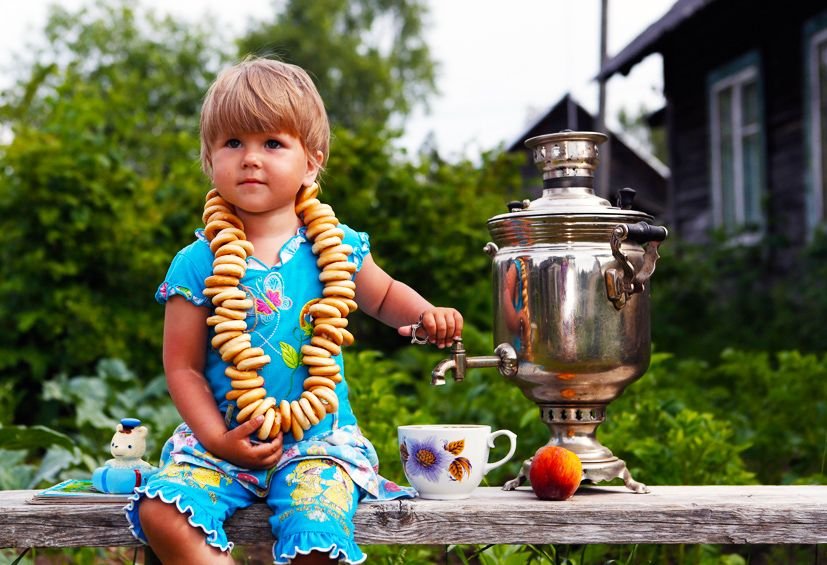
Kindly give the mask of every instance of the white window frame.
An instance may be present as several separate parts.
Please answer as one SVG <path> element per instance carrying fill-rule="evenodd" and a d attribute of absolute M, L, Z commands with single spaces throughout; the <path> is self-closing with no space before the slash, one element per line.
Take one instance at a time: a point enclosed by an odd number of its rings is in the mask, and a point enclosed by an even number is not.
<path fill-rule="evenodd" d="M 810 234 L 820 222 L 824 221 L 824 192 L 825 188 L 823 182 L 825 172 L 822 168 L 822 145 L 826 140 L 822 136 L 821 126 L 822 120 L 820 102 L 822 96 L 827 96 L 827 94 L 821 92 L 821 86 L 819 78 L 820 65 L 818 47 L 821 43 L 827 43 L 827 27 L 811 36 L 807 45 L 808 65 L 808 95 L 811 155 L 810 162 L 811 184 L 807 197 L 807 221 Z"/>
<path fill-rule="evenodd" d="M 746 135 L 757 134 L 761 140 L 762 122 L 760 118 L 756 123 L 744 127 L 742 112 L 742 85 L 753 80 L 760 86 L 761 75 L 758 64 L 751 64 L 712 83 L 709 88 L 710 110 L 711 154 L 713 215 L 714 226 L 719 228 L 738 229 L 747 223 L 743 168 L 744 153 L 743 148 L 743 140 Z M 722 162 L 720 152 L 722 134 L 719 119 L 719 95 L 722 91 L 732 88 L 732 117 L 734 192 L 734 204 L 735 226 L 725 226 L 723 215 L 723 191 L 721 173 Z M 764 186 L 758 186 L 759 194 L 763 192 Z M 762 153 L 762 164 L 767 164 Z M 759 222 L 763 228 L 764 217 Z M 759 103 L 763 102 L 759 94 Z"/>

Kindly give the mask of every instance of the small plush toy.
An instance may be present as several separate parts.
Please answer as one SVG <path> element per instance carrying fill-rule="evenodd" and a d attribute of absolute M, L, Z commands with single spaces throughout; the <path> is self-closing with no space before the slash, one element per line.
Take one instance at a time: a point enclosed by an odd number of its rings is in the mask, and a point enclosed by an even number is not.
<path fill-rule="evenodd" d="M 140 420 L 133 418 L 123 418 L 117 426 L 110 445 L 110 451 L 114 458 L 107 460 L 103 467 L 99 467 L 93 472 L 92 479 L 94 488 L 104 493 L 121 494 L 127 494 L 132 492 L 134 488 L 145 485 L 148 478 L 159 470 L 141 459 L 146 449 L 146 438 L 148 430 L 145 426 L 141 426 Z"/>

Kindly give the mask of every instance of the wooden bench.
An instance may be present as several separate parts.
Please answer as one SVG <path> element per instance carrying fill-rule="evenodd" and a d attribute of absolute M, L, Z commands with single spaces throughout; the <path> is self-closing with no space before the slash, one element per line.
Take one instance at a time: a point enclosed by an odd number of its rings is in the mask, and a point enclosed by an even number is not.
<path fill-rule="evenodd" d="M 571 501 L 560 502 L 539 501 L 527 487 L 509 493 L 495 487 L 479 488 L 470 499 L 457 501 L 408 500 L 362 504 L 356 513 L 356 540 L 362 544 L 568 544 L 678 544 L 810 544 L 827 543 L 827 486 L 651 486 L 651 494 L 636 495 L 621 487 L 582 487 Z M 119 504 L 26 504 L 34 491 L 1 491 L 0 496 L 0 548 L 104 546 L 135 546 Z M 268 508 L 261 503 L 235 515 L 227 524 L 228 537 L 240 545 L 259 543 L 269 537 Z"/>

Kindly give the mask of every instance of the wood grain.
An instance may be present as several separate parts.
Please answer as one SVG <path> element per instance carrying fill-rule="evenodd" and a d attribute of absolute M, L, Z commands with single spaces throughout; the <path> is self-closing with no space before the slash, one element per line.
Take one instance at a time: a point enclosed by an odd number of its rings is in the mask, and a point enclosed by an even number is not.
<path fill-rule="evenodd" d="M 457 501 L 407 500 L 360 504 L 355 520 L 357 541 L 362 544 L 446 544 L 597 543 L 622 544 L 639 543 L 804 544 L 827 543 L 827 486 L 652 486 L 650 494 L 636 495 L 621 487 L 582 487 L 569 502 L 539 501 L 528 488 L 506 493 L 497 487 L 479 488 L 470 499 Z M 109 504 L 26 504 L 34 491 L 0 491 L 0 547 L 136 546 L 120 506 Z M 239 545 L 258 543 L 270 536 L 267 506 L 258 503 L 232 517 L 227 524 L 228 537 Z"/>

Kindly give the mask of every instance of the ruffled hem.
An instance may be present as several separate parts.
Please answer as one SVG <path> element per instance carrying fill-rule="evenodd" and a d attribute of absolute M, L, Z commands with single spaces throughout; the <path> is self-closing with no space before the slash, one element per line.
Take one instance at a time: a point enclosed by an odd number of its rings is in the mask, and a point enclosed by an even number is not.
<path fill-rule="evenodd" d="M 354 565 L 364 563 L 367 557 L 353 540 L 337 536 L 331 542 L 331 536 L 325 533 L 315 532 L 302 532 L 281 537 L 273 544 L 273 557 L 275 565 L 287 565 L 299 554 L 306 555 L 313 551 L 317 551 L 329 554 L 330 558 L 335 559 L 341 562 Z"/>
<path fill-rule="evenodd" d="M 135 490 L 135 494 L 130 497 L 128 505 L 124 509 L 124 513 L 129 523 L 130 532 L 133 536 L 144 544 L 149 544 L 140 525 L 140 521 L 137 516 L 138 508 L 137 504 L 140 500 L 142 495 L 148 498 L 158 498 L 168 504 L 174 504 L 180 513 L 185 515 L 190 525 L 203 531 L 208 545 L 215 547 L 223 552 L 232 551 L 234 544 L 228 540 L 222 526 L 203 508 L 199 514 L 199 521 L 202 515 L 208 517 L 207 524 L 195 522 L 195 508 L 191 503 L 184 507 L 181 503 L 181 495 L 167 497 L 159 490 L 148 492 L 149 487 L 140 487 Z"/>

